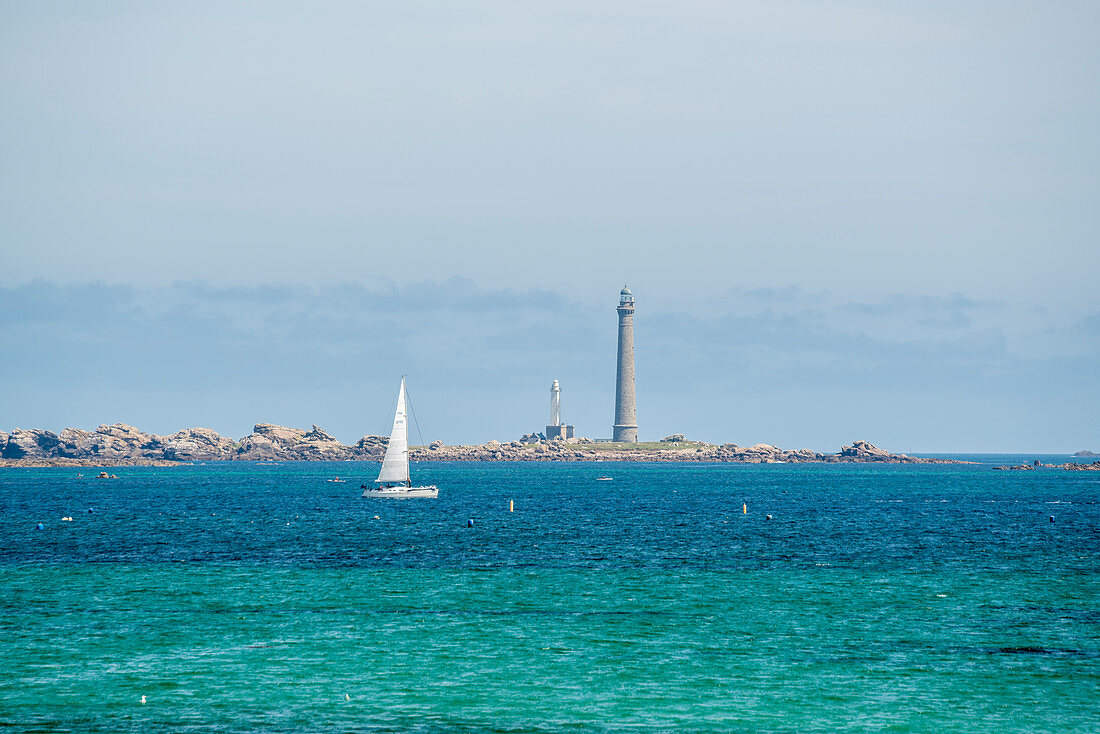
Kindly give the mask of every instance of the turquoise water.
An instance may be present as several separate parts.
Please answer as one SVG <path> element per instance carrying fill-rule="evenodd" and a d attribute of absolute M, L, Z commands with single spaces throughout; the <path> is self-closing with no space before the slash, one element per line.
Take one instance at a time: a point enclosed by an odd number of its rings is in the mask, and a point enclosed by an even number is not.
<path fill-rule="evenodd" d="M 0 724 L 13 731 L 415 731 L 1096 731 L 1100 723 L 1100 474 L 1085 472 L 1006 472 L 980 466 L 553 464 L 421 464 L 413 472 L 441 486 L 439 500 L 360 500 L 357 478 L 372 478 L 376 464 L 307 464 L 116 468 L 117 480 L 78 478 L 72 469 L 5 470 L 0 477 Z M 354 475 L 348 483 L 326 482 L 334 474 Z"/>

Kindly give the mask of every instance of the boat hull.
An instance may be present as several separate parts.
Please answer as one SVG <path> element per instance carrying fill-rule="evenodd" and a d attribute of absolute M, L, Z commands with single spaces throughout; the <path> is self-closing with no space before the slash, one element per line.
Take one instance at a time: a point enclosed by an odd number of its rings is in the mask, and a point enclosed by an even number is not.
<path fill-rule="evenodd" d="M 364 498 L 372 497 L 379 498 L 400 499 L 411 498 L 437 498 L 439 489 L 436 485 L 431 486 L 411 487 L 397 487 L 365 488 L 361 496 Z"/>

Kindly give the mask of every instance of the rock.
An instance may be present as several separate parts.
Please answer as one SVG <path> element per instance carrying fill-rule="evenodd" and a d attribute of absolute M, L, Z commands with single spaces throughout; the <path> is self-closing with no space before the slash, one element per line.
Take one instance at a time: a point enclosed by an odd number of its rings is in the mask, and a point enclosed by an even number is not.
<path fill-rule="evenodd" d="M 157 458 L 162 457 L 164 441 L 162 437 L 144 432 L 129 424 L 117 423 L 109 426 L 101 424 L 95 432 L 80 439 L 75 443 L 73 451 L 76 455 L 109 458 L 136 458 L 140 457 Z"/>
<path fill-rule="evenodd" d="M 441 440 L 437 440 L 432 442 L 429 446 L 429 450 L 438 450 L 443 448 L 444 444 Z"/>
<path fill-rule="evenodd" d="M 369 459 L 382 457 L 388 444 L 388 437 L 369 435 L 361 438 L 357 443 L 355 447 L 356 451 L 360 458 L 365 458 Z M 436 442 L 441 447 L 443 442 Z"/>
<path fill-rule="evenodd" d="M 66 428 L 59 435 L 60 443 L 57 450 L 58 456 L 76 458 L 84 455 L 85 451 L 82 446 L 91 439 L 94 434 L 91 432 L 73 428 Z"/>
<path fill-rule="evenodd" d="M 311 431 L 303 434 L 301 440 L 292 446 L 288 447 L 296 460 L 339 460 L 351 457 L 355 450 L 346 447 L 318 426 L 313 425 Z"/>
<path fill-rule="evenodd" d="M 304 441 L 311 442 L 332 442 L 339 443 L 337 440 L 315 424 L 314 423 L 310 432 L 307 433 L 302 437 Z"/>
<path fill-rule="evenodd" d="M 7 438 L 3 451 L 3 458 L 16 459 L 38 459 L 45 458 L 55 455 L 56 449 L 60 443 L 58 435 L 46 430 L 15 428 Z"/>
<path fill-rule="evenodd" d="M 896 458 L 889 452 L 878 448 L 868 442 L 862 441 L 856 441 L 850 446 L 844 446 L 839 453 L 840 457 L 852 458 L 864 461 L 872 461 Z"/>
<path fill-rule="evenodd" d="M 182 430 L 166 438 L 162 450 L 162 458 L 177 461 L 216 461 L 232 458 L 236 454 L 234 443 L 231 439 L 220 436 L 217 432 L 207 428 L 192 428 Z"/>
<path fill-rule="evenodd" d="M 371 458 L 376 454 L 377 437 L 363 437 L 355 447 L 345 446 L 317 425 L 313 425 L 309 432 L 272 424 L 261 423 L 254 426 L 254 432 L 240 441 L 236 451 L 236 459 L 243 460 L 340 460 L 354 458 Z"/>
<path fill-rule="evenodd" d="M 254 432 L 248 436 L 241 439 L 236 450 L 236 459 L 241 460 L 293 460 L 297 458 L 292 448 L 303 442 L 306 435 L 305 431 L 267 423 L 262 423 L 254 425 Z"/>
<path fill-rule="evenodd" d="M 661 442 L 668 443 L 674 443 L 683 442 L 685 438 L 684 434 L 680 433 L 675 434 L 671 434 L 661 439 Z"/>
<path fill-rule="evenodd" d="M 268 461 L 283 458 L 283 447 L 261 434 L 253 433 L 237 442 L 235 450 L 237 460 L 252 461 Z"/>
<path fill-rule="evenodd" d="M 254 426 L 254 435 L 258 435 L 262 436 L 273 443 L 283 446 L 291 446 L 300 442 L 305 435 L 305 431 L 285 427 L 273 424 L 261 423 Z"/>

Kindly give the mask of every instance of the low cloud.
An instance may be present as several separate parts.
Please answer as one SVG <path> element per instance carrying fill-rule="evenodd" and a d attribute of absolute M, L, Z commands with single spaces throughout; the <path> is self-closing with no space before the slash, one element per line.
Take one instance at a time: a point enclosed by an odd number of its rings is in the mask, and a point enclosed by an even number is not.
<path fill-rule="evenodd" d="M 462 279 L 399 285 L 385 281 L 314 287 L 283 285 L 223 287 L 195 281 L 148 289 L 92 283 L 70 286 L 41 281 L 0 289 L 0 324 L 4 332 L 1 428 L 84 426 L 123 420 L 163 434 L 190 425 L 207 425 L 230 435 L 245 435 L 255 420 L 323 426 L 345 441 L 384 430 L 396 380 L 407 372 L 430 438 L 454 442 L 512 438 L 544 424 L 549 381 L 562 380 L 565 415 L 583 435 L 598 437 L 610 432 L 617 324 L 610 308 L 580 305 L 550 291 L 486 290 Z M 902 294 L 869 303 L 791 289 L 730 291 L 725 310 L 707 314 L 646 312 L 643 298 L 636 322 L 639 417 L 644 438 L 680 430 L 708 440 L 768 440 L 790 446 L 832 449 L 855 438 L 903 437 L 918 445 L 944 436 L 959 448 L 1008 447 L 1013 415 L 1026 427 L 1041 401 L 1062 400 L 1061 424 L 1042 429 L 1076 446 L 1093 428 L 1087 409 L 1098 407 L 1094 375 L 1100 373 L 1100 351 L 1095 343 L 1067 358 L 1055 340 L 1041 348 L 1021 334 L 1009 308 L 959 295 L 944 297 Z M 1100 332 L 1100 314 L 1084 316 L 1077 334 Z M 846 435 L 845 426 L 857 424 L 868 434 Z M 964 435 L 974 436 L 972 445 L 959 445 Z"/>

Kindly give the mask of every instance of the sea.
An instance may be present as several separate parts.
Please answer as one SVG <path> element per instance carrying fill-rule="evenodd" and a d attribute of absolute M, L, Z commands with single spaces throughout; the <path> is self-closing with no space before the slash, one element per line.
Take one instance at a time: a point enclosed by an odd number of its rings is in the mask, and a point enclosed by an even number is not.
<path fill-rule="evenodd" d="M 1032 456 L 958 456 L 978 463 L 952 465 L 555 463 L 418 463 L 413 478 L 440 486 L 438 500 L 361 499 L 359 486 L 378 470 L 371 462 L 191 465 L 108 469 L 117 479 L 96 479 L 99 469 L 0 469 L 0 730 L 19 732 L 1097 732 L 1100 723 L 1100 471 L 998 471 L 997 464 L 1069 459 Z"/>

